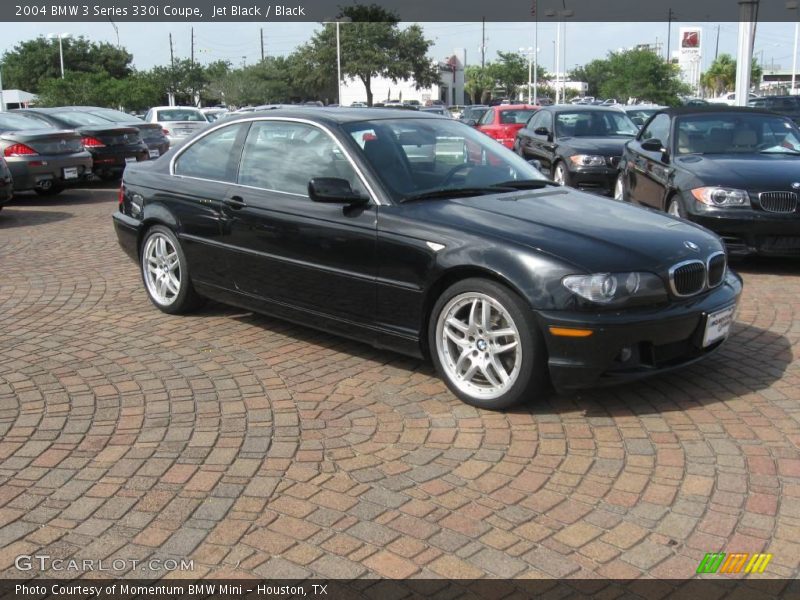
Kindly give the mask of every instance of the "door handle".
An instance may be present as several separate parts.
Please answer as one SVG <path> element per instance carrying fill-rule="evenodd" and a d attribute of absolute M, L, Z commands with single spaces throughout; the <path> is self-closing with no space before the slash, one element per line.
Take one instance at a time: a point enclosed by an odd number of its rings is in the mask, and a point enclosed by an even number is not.
<path fill-rule="evenodd" d="M 247 206 L 242 197 L 238 196 L 233 196 L 227 197 L 223 200 L 223 203 L 233 209 L 238 210 L 243 208 Z"/>

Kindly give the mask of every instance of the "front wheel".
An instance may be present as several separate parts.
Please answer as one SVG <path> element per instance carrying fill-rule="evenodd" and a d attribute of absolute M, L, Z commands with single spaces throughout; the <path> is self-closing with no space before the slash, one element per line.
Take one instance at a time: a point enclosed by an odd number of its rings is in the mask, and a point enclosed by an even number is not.
<path fill-rule="evenodd" d="M 568 170 L 563 162 L 556 163 L 553 173 L 553 181 L 559 185 L 564 186 L 570 186 L 570 180 Z"/>
<path fill-rule="evenodd" d="M 620 171 L 616 180 L 614 190 L 614 199 L 623 202 L 631 202 L 625 186 L 625 179 L 624 174 Z"/>
<path fill-rule="evenodd" d="M 503 286 L 486 279 L 473 278 L 456 283 L 445 291 L 434 306 L 429 327 L 429 343 L 436 368 L 452 392 L 466 403 L 483 409 L 496 410 L 508 408 L 543 393 L 547 382 L 544 344 L 530 309 L 516 294 Z"/>
<path fill-rule="evenodd" d="M 148 295 L 155 306 L 166 313 L 175 314 L 187 312 L 197 307 L 202 303 L 202 299 L 195 291 L 190 278 L 187 260 L 178 240 L 174 233 L 166 227 L 157 224 L 148 230 L 142 245 L 140 263 L 143 279 Z"/>

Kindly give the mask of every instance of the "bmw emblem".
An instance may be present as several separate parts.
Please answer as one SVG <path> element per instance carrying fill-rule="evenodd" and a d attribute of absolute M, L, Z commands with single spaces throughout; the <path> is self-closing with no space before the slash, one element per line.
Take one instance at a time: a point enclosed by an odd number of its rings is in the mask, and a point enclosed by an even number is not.
<path fill-rule="evenodd" d="M 792 189 L 798 190 L 799 188 L 800 190 L 800 182 L 793 182 L 791 185 Z"/>
<path fill-rule="evenodd" d="M 698 245 L 690 241 L 685 241 L 684 244 L 685 247 L 693 251 L 697 252 L 701 251 Z"/>

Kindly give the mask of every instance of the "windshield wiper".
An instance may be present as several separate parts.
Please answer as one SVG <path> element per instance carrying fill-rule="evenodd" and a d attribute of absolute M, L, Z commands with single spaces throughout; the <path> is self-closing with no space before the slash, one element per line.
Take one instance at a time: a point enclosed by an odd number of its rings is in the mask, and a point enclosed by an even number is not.
<path fill-rule="evenodd" d="M 515 187 L 505 186 L 505 190 L 499 183 L 497 186 L 485 187 L 473 187 L 451 188 L 437 189 L 404 196 L 400 201 L 402 203 L 420 200 L 446 198 L 464 197 L 484 195 L 515 191 Z"/>
<path fill-rule="evenodd" d="M 549 180 L 529 179 L 522 179 L 518 180 L 511 180 L 495 184 L 491 187 L 498 188 L 512 188 L 516 190 L 524 190 L 539 189 L 550 186 L 560 187 L 559 184 Z"/>

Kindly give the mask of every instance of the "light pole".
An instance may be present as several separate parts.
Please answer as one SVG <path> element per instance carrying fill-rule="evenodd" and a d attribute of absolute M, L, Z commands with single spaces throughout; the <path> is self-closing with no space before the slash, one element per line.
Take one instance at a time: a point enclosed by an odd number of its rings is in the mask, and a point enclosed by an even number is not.
<path fill-rule="evenodd" d="M 48 34 L 47 39 L 51 40 L 58 39 L 59 45 L 60 66 L 61 74 L 61 78 L 63 79 L 65 75 L 64 65 L 63 48 L 63 39 L 71 39 L 71 33 L 59 33 L 57 34 Z"/>
<path fill-rule="evenodd" d="M 556 47 L 555 52 L 556 56 L 555 65 L 555 92 L 556 96 L 555 100 L 555 104 L 559 104 L 559 98 L 564 96 L 564 90 L 559 90 L 559 72 L 560 68 L 559 63 L 563 45 L 564 62 L 566 65 L 566 24 L 565 19 L 574 16 L 574 10 L 566 9 L 564 0 L 562 2 L 563 10 L 556 11 L 549 9 L 545 11 L 545 16 L 550 17 L 558 17 L 558 21 L 556 21 Z M 562 23 L 564 26 L 564 33 L 562 37 Z"/>
<path fill-rule="evenodd" d="M 795 26 L 793 50 L 792 61 L 792 70 L 790 94 L 795 94 L 796 75 L 797 67 L 798 40 L 798 36 L 800 33 L 800 23 L 798 23 L 798 2 L 795 0 L 790 0 L 785 3 L 786 9 L 789 10 L 795 10 Z"/>
<path fill-rule="evenodd" d="M 5 112 L 6 107 L 4 97 L 3 91 L 2 76 L 2 64 L 0 64 L 0 112 Z"/>
<path fill-rule="evenodd" d="M 532 78 L 533 64 L 533 58 L 536 54 L 537 49 L 534 49 L 533 47 L 521 48 L 520 47 L 519 52 L 528 56 L 528 105 L 532 104 L 532 84 L 535 89 L 536 81 Z"/>
<path fill-rule="evenodd" d="M 341 105 L 341 84 L 342 80 L 341 73 L 341 56 L 340 33 L 340 23 L 349 23 L 353 20 L 349 17 L 345 16 L 337 19 L 329 19 L 323 22 L 323 24 L 328 24 L 335 23 L 336 27 L 337 66 L 337 104 Z"/>

